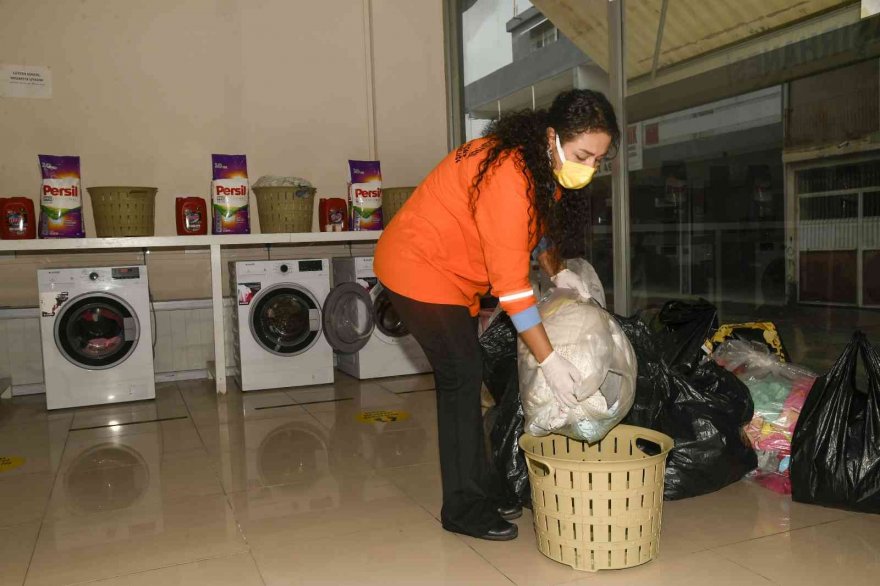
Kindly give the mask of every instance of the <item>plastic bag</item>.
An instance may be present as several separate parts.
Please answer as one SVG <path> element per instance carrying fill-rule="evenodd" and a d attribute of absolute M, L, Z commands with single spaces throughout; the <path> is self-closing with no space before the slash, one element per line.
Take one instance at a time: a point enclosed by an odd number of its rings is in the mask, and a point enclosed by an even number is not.
<path fill-rule="evenodd" d="M 737 340 L 757 343 L 766 347 L 768 351 L 784 362 L 790 362 L 790 358 L 774 323 L 770 322 L 750 322 L 735 324 L 724 324 L 719 327 L 706 345 L 707 351 L 712 352 L 719 345 L 728 340 Z"/>
<path fill-rule="evenodd" d="M 483 380 L 496 402 L 486 414 L 490 459 L 493 470 L 494 494 L 503 504 L 528 506 L 531 500 L 528 473 L 525 460 L 518 443 L 524 429 L 524 416 L 519 394 L 519 383 L 517 368 L 517 333 L 509 316 L 503 313 L 495 318 L 479 338 L 483 360 Z"/>
<path fill-rule="evenodd" d="M 264 187 L 298 187 L 313 188 L 313 185 L 307 180 L 299 177 L 287 176 L 263 175 L 250 187 L 253 189 Z M 296 194 L 297 197 L 306 197 L 298 192 Z"/>
<path fill-rule="evenodd" d="M 502 402 L 504 395 L 510 390 L 519 391 L 517 368 L 517 333 L 511 319 L 507 314 L 500 312 L 494 317 L 479 338 L 483 363 L 483 381 L 498 406 Z"/>
<path fill-rule="evenodd" d="M 722 343 L 712 355 L 714 361 L 734 374 L 749 388 L 754 404 L 754 417 L 744 430 L 757 453 L 758 468 L 748 476 L 765 487 L 783 494 L 790 494 L 791 488 L 789 469 L 792 437 L 798 418 L 807 396 L 817 377 L 815 373 L 804 368 L 784 362 L 762 342 L 747 342 L 733 339 Z"/>
<path fill-rule="evenodd" d="M 603 285 L 593 266 L 587 260 L 580 258 L 570 259 L 566 261 L 566 268 L 578 275 L 586 285 L 591 297 L 603 308 L 607 308 L 605 294 Z"/>
<path fill-rule="evenodd" d="M 717 309 L 707 301 L 701 299 L 693 302 L 676 300 L 667 302 L 660 311 L 658 318 L 663 327 L 656 340 L 661 351 L 661 356 L 667 364 L 686 373 L 692 372 L 706 355 L 705 344 L 718 326 Z"/>
<path fill-rule="evenodd" d="M 638 360 L 638 374 L 635 401 L 624 423 L 661 431 L 675 440 L 675 446 L 667 458 L 664 496 L 668 501 L 714 492 L 740 479 L 758 465 L 756 455 L 741 430 L 753 417 L 753 404 L 748 389 L 732 374 L 710 361 L 696 367 L 686 375 L 679 365 L 669 365 L 661 356 L 661 343 L 667 339 L 667 332 L 652 334 L 645 323 L 636 318 L 618 318 L 634 349 Z"/>
<path fill-rule="evenodd" d="M 862 332 L 856 332 L 842 354 L 826 375 L 818 379 L 805 404 L 795 430 L 792 446 L 791 480 L 793 500 L 872 513 L 880 513 L 880 357 Z M 867 377 L 867 389 L 857 388 L 856 367 L 860 355 Z"/>
<path fill-rule="evenodd" d="M 628 339 L 612 316 L 593 301 L 583 300 L 575 291 L 556 288 L 539 305 L 542 321 L 555 351 L 575 365 L 583 376 L 582 388 L 576 395 L 585 397 L 574 409 L 559 404 L 534 357 L 523 342 L 519 342 L 519 367 L 520 389 L 526 421 L 524 430 L 531 435 L 540 436 L 557 433 L 592 443 L 600 441 L 628 412 L 633 402 L 636 376 L 636 358 Z"/>

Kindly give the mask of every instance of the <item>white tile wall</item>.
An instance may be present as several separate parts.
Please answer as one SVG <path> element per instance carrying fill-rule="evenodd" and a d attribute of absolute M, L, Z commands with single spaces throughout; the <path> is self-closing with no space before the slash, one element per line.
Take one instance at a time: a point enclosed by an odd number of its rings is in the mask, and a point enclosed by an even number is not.
<path fill-rule="evenodd" d="M 28 318 L 0 319 L 0 378 L 10 378 L 13 385 L 26 385 L 43 383 L 41 344 L 38 317 Z"/>
<path fill-rule="evenodd" d="M 190 370 L 204 369 L 207 360 L 213 359 L 213 341 L 212 310 L 208 308 L 156 311 L 156 323 L 155 372 L 160 373 L 176 372 Z"/>

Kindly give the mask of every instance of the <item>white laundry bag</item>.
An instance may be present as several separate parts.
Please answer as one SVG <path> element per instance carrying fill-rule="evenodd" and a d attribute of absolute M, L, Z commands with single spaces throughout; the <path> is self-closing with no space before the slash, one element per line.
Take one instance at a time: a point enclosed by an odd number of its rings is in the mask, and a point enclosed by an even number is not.
<path fill-rule="evenodd" d="M 599 441 L 628 414 L 634 400 L 637 372 L 636 356 L 628 339 L 614 317 L 593 300 L 582 299 L 574 290 L 557 288 L 551 291 L 538 305 L 544 326 L 554 349 L 578 368 L 583 376 L 583 382 L 576 395 L 580 401 L 576 407 L 570 408 L 557 401 L 534 357 L 520 339 L 518 350 L 518 365 L 521 396 L 525 418 L 525 432 L 535 436 L 541 436 L 556 433 L 592 443 Z M 568 267 L 584 277 L 594 278 L 588 273 L 595 274 L 588 262 L 585 267 Z"/>
<path fill-rule="evenodd" d="M 578 275 L 585 284 L 592 298 L 603 308 L 607 308 L 604 287 L 592 264 L 581 258 L 570 259 L 565 261 L 566 268 Z"/>

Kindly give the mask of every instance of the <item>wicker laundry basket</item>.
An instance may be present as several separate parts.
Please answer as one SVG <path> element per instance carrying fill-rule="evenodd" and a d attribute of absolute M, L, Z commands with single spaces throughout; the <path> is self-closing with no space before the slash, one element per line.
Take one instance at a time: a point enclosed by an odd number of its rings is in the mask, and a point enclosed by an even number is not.
<path fill-rule="evenodd" d="M 539 549 L 545 556 L 579 570 L 591 571 L 627 568 L 648 562 L 658 554 L 663 499 L 666 456 L 674 443 L 671 438 L 659 432 L 626 425 L 618 425 L 600 443 L 592 444 L 558 435 L 536 437 L 526 434 L 521 437 L 520 444 L 527 462 L 531 486 L 535 531 Z"/>
<path fill-rule="evenodd" d="M 312 231 L 313 214 L 316 189 L 307 187 L 277 186 L 253 187 L 256 199 L 260 224 L 261 233 L 303 233 Z"/>
<path fill-rule="evenodd" d="M 382 206 L 383 222 L 385 226 L 389 225 L 392 219 L 416 189 L 416 187 L 392 187 L 392 188 L 382 188 Z"/>
<path fill-rule="evenodd" d="M 96 230 L 96 237 L 114 237 L 154 236 L 155 202 L 157 188 L 151 187 L 119 186 L 100 186 L 86 188 L 91 199 Z"/>

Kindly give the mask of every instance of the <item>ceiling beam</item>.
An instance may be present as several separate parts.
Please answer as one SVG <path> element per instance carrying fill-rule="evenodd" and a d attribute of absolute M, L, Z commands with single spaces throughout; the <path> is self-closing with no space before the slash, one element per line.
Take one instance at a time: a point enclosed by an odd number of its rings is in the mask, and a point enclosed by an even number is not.
<path fill-rule="evenodd" d="M 652 65 L 651 78 L 655 80 L 659 62 L 660 52 L 662 44 L 663 36 L 668 8 L 668 0 L 662 0 L 662 3 L 654 52 Z"/>

